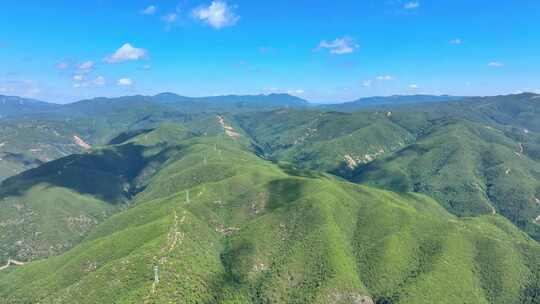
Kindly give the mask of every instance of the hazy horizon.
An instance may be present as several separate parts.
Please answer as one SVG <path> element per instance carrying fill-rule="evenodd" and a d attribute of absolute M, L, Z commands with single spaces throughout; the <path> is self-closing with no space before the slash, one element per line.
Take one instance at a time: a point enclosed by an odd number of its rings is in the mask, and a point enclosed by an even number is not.
<path fill-rule="evenodd" d="M 313 105 L 323 105 L 340 104 L 373 98 L 380 98 L 424 96 L 445 97 L 443 96 L 465 98 L 507 96 L 523 94 L 531 94 L 540 95 L 538 92 L 526 91 L 521 92 L 512 92 L 493 95 L 476 95 L 462 96 L 447 94 L 425 94 L 421 93 L 411 94 L 374 95 L 372 96 L 361 96 L 350 100 L 334 101 L 330 100 L 322 101 L 316 101 L 292 94 L 288 93 L 269 93 L 247 94 L 233 94 L 235 93 L 228 94 L 212 95 L 190 96 L 173 92 L 162 92 L 154 94 L 133 94 L 110 96 L 91 96 L 64 102 L 57 102 L 53 100 L 47 100 L 19 95 L 6 95 L 0 94 L 0 96 L 24 98 L 53 104 L 64 105 L 86 100 L 98 99 L 102 98 L 111 99 L 126 97 L 137 96 L 151 97 L 163 94 L 172 94 L 183 97 L 196 99 L 199 98 L 236 96 L 255 96 L 286 95 L 299 98 Z"/>
<path fill-rule="evenodd" d="M 206 96 L 236 94 L 288 93 L 318 103 L 351 101 L 362 97 L 417 94 L 470 96 L 489 96 L 527 91 L 540 93 L 539 76 L 539 43 L 529 39 L 539 34 L 540 3 L 533 1 L 495 3 L 488 1 L 465 1 L 439 2 L 418 0 L 360 1 L 349 0 L 318 5 L 286 1 L 259 3 L 242 0 L 190 1 L 145 1 L 115 2 L 95 0 L 82 2 L 60 1 L 41 6 L 39 2 L 27 1 L 28 6 L 14 1 L 4 1 L 0 17 L 6 24 L 0 38 L 0 94 L 21 96 L 61 103 L 65 103 L 97 96 L 151 95 L 166 91 L 179 92 L 188 96 Z"/>

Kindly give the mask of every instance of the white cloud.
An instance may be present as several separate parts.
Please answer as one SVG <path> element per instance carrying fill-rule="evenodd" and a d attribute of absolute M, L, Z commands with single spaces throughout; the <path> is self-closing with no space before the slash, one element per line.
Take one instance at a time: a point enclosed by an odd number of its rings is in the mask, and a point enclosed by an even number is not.
<path fill-rule="evenodd" d="M 380 81 L 389 81 L 394 79 L 394 77 L 390 75 L 380 75 L 382 76 L 377 76 L 376 79 Z"/>
<path fill-rule="evenodd" d="M 142 69 L 145 70 L 149 70 L 153 67 L 149 64 L 147 64 L 143 66 Z"/>
<path fill-rule="evenodd" d="M 352 53 L 359 48 L 359 45 L 355 43 L 353 39 L 348 37 L 344 37 L 342 38 L 338 38 L 332 41 L 328 41 L 324 40 L 320 42 L 316 50 L 326 49 L 330 50 L 330 53 L 340 55 L 345 54 Z"/>
<path fill-rule="evenodd" d="M 264 94 L 283 93 L 285 93 L 291 95 L 301 95 L 305 94 L 305 90 L 303 89 L 285 89 L 274 87 L 267 87 L 263 89 Z"/>
<path fill-rule="evenodd" d="M 73 88 L 86 88 L 90 86 L 90 83 L 86 82 L 78 82 L 73 84 Z"/>
<path fill-rule="evenodd" d="M 192 13 L 193 17 L 205 22 L 216 29 L 220 29 L 228 26 L 232 26 L 236 24 L 240 17 L 234 13 L 234 7 L 229 6 L 226 2 L 217 0 L 212 2 L 209 6 L 205 7 L 205 6 L 195 9 Z"/>
<path fill-rule="evenodd" d="M 459 45 L 463 43 L 463 41 L 461 39 L 457 38 L 455 39 L 453 39 L 449 41 L 449 43 L 455 45 Z"/>
<path fill-rule="evenodd" d="M 165 23 L 170 24 L 175 22 L 177 18 L 177 14 L 175 13 L 171 13 L 166 15 L 165 15 L 161 18 Z"/>
<path fill-rule="evenodd" d="M 303 94 L 306 92 L 302 89 L 297 89 L 293 90 L 288 90 L 287 93 L 290 94 L 295 95 L 293 94 L 299 95 Z"/>
<path fill-rule="evenodd" d="M 62 61 L 63 62 L 58 62 L 55 66 L 57 69 L 64 70 L 69 68 L 69 63 Z"/>
<path fill-rule="evenodd" d="M 156 13 L 157 9 L 154 5 L 151 5 L 149 6 L 139 12 L 142 14 L 147 15 L 152 15 Z"/>
<path fill-rule="evenodd" d="M 106 80 L 105 77 L 104 77 L 100 75 L 101 76 L 97 76 L 94 80 L 93 83 L 97 86 L 102 86 L 106 84 Z"/>
<path fill-rule="evenodd" d="M 88 61 L 84 62 L 78 65 L 78 69 L 86 70 L 88 69 L 92 69 L 94 65 L 94 62 L 92 61 Z"/>
<path fill-rule="evenodd" d="M 85 76 L 83 75 L 78 74 L 73 76 L 73 80 L 76 82 L 73 84 L 73 88 L 89 88 L 98 86 L 102 86 L 106 84 L 106 79 L 102 76 L 97 76 L 94 80 L 90 81 L 85 81 Z"/>
<path fill-rule="evenodd" d="M 40 94 L 41 90 L 34 81 L 30 80 L 0 80 L 0 92 L 4 94 L 15 95 L 25 97 L 34 97 Z"/>
<path fill-rule="evenodd" d="M 275 87 L 266 87 L 268 88 L 264 88 L 263 91 L 266 93 L 271 93 L 280 92 L 281 90 L 279 88 Z"/>
<path fill-rule="evenodd" d="M 372 84 L 372 80 L 365 80 L 362 82 L 362 86 L 365 87 L 370 87 Z"/>
<path fill-rule="evenodd" d="M 94 64 L 95 65 L 93 61 L 86 61 L 77 65 L 78 72 L 81 73 L 88 73 L 94 68 Z"/>
<path fill-rule="evenodd" d="M 130 43 L 126 43 L 123 45 L 111 55 L 105 58 L 104 61 L 108 63 L 118 63 L 126 61 L 134 61 L 142 59 L 148 57 L 148 51 L 144 49 L 140 48 L 133 47 Z"/>
<path fill-rule="evenodd" d="M 414 90 L 412 91 L 417 90 L 419 89 L 419 86 L 416 84 L 412 84 L 409 86 L 409 90 Z"/>
<path fill-rule="evenodd" d="M 493 61 L 493 62 L 488 63 L 488 66 L 491 67 L 495 68 L 499 68 L 504 66 L 504 63 L 500 62 Z"/>
<path fill-rule="evenodd" d="M 417 1 L 410 1 L 412 2 L 408 2 L 404 4 L 403 8 L 408 10 L 412 9 L 415 9 L 419 7 L 420 5 L 421 4 Z"/>
<path fill-rule="evenodd" d="M 74 81 L 79 81 L 79 82 L 84 80 L 84 76 L 80 74 L 75 74 L 77 75 L 73 75 L 73 77 L 72 77 Z"/>
<path fill-rule="evenodd" d="M 117 81 L 117 85 L 122 86 L 129 86 L 133 85 L 133 83 L 132 79 L 128 78 L 122 78 Z"/>

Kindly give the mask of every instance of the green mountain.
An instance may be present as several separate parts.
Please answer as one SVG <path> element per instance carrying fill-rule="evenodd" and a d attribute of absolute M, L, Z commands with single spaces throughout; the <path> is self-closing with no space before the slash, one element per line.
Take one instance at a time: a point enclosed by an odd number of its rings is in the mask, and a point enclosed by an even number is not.
<path fill-rule="evenodd" d="M 208 127 L 207 118 L 214 120 L 217 113 L 268 110 L 283 107 L 307 107 L 308 103 L 302 99 L 285 94 L 238 96 L 223 96 L 192 98 L 164 92 L 155 96 L 130 96 L 115 98 L 97 98 L 64 105 L 51 104 L 17 97 L 0 96 L 0 182 L 4 179 L 52 160 L 75 153 L 80 153 L 88 149 L 88 146 L 102 146 L 120 133 L 154 128 L 164 121 L 183 123 L 198 131 L 205 132 Z"/>
<path fill-rule="evenodd" d="M 12 176 L 49 161 L 75 153 L 79 153 L 85 150 L 82 143 L 85 136 L 80 133 L 76 128 L 63 121 L 39 120 L 18 117 L 0 120 L 0 181 L 8 177 Z M 78 143 L 77 138 L 81 139 Z"/>
<path fill-rule="evenodd" d="M 366 303 L 385 304 L 408 303 L 540 303 L 540 126 L 536 118 L 540 111 L 540 95 L 526 94 L 418 103 L 375 106 L 358 112 L 339 112 L 307 105 L 285 96 L 231 96 L 193 99 L 167 93 L 151 97 L 137 96 L 83 101 L 48 111 L 5 117 L 0 123 L 0 173 L 15 169 L 0 185 L 0 303 Z"/>
<path fill-rule="evenodd" d="M 526 155 L 522 144 L 506 136 L 501 131 L 485 125 L 458 121 L 451 121 L 434 127 L 434 130 L 411 145 L 357 169 L 354 173 L 353 180 L 393 190 L 406 192 L 411 191 L 424 193 L 433 197 L 443 204 L 447 209 L 460 216 L 468 216 L 480 214 L 499 213 L 508 218 L 529 233 L 536 239 L 540 241 L 540 226 L 534 221 L 540 213 L 540 163 Z"/>
<path fill-rule="evenodd" d="M 201 121 L 204 116 L 210 117 L 222 113 L 246 113 L 266 111 L 283 108 L 290 109 L 337 109 L 341 111 L 350 111 L 365 107 L 349 107 L 349 103 L 319 106 L 311 104 L 300 98 L 285 94 L 251 95 L 236 95 L 205 97 L 187 97 L 169 93 L 164 93 L 153 96 L 127 96 L 115 98 L 97 98 L 61 105 L 42 102 L 18 97 L 0 96 L 0 181 L 4 179 L 48 161 L 86 150 L 80 143 L 91 146 L 103 145 L 121 132 L 133 131 L 152 128 L 165 121 L 171 121 L 186 124 Z M 364 99 L 362 104 L 382 105 L 447 100 L 442 97 L 426 96 L 392 96 Z M 201 125 L 203 129 L 207 126 Z"/>
<path fill-rule="evenodd" d="M 311 106 L 306 100 L 287 94 L 272 94 L 250 95 L 233 95 L 202 97 L 187 97 L 181 96 L 171 93 L 162 93 L 152 97 L 153 101 L 171 106 L 178 110 L 186 112 L 228 112 L 251 111 L 258 111 L 269 110 L 279 108 L 305 108 Z"/>
<path fill-rule="evenodd" d="M 79 241 L 100 222 L 112 214 L 126 207 L 134 195 L 144 189 L 146 182 L 167 158 L 170 148 L 169 144 L 191 135 L 188 131 L 173 125 L 161 127 L 159 136 L 152 131 L 142 132 L 136 140 L 127 138 L 123 143 L 93 150 L 88 154 L 73 155 L 50 162 L 5 180 L 0 186 L 0 221 L 2 229 L 0 235 L 0 260 L 4 261 L 11 257 L 17 260 L 31 260 L 60 253 L 71 247 Z"/>
<path fill-rule="evenodd" d="M 14 96 L 10 96 L 0 95 L 0 119 L 9 116 L 18 116 L 50 111 L 57 109 L 59 105 L 44 102 L 32 99 L 25 98 Z"/>
<path fill-rule="evenodd" d="M 391 96 L 381 96 L 361 98 L 353 101 L 335 104 L 321 105 L 320 107 L 324 109 L 333 110 L 343 112 L 353 112 L 368 108 L 394 107 L 399 106 L 404 106 L 413 104 L 442 103 L 464 99 L 464 97 L 444 95 L 395 95 Z"/>
<path fill-rule="evenodd" d="M 305 100 L 288 94 L 246 95 L 233 95 L 202 97 L 190 97 L 182 96 L 172 93 L 162 93 L 152 96 L 137 95 L 112 98 L 100 97 L 61 105 L 13 96 L 6 96 L 0 95 L 0 118 L 6 116 L 42 115 L 70 117 L 85 116 L 108 115 L 121 109 L 130 113 L 144 111 L 149 115 L 157 111 L 170 110 L 186 113 L 213 112 L 230 112 L 267 110 L 286 107 L 303 108 L 311 105 Z"/>
<path fill-rule="evenodd" d="M 508 220 L 496 214 L 461 219 L 449 213 L 437 202 L 423 195 L 407 193 L 401 194 L 353 184 L 329 175 L 284 165 L 279 166 L 254 155 L 230 129 L 234 128 L 224 119 L 222 132 L 214 136 L 194 136 L 183 128 L 169 125 L 139 134 L 124 135 L 121 142 L 102 151 L 78 156 L 74 172 L 86 171 L 89 160 L 96 171 L 117 172 L 108 178 L 100 177 L 104 184 L 119 185 L 127 182 L 128 187 L 81 187 L 79 182 L 58 181 L 55 187 L 88 198 L 101 199 L 101 204 L 126 201 L 128 205 L 97 224 L 72 248 L 59 255 L 0 271 L 0 295 L 5 303 L 274 303 L 537 303 L 540 295 L 540 245 L 515 228 Z M 33 185 L 22 188 L 34 188 L 46 181 L 54 185 L 56 169 L 45 170 L 40 168 L 4 182 L 11 193 L 21 188 L 18 184 Z M 164 155 L 148 172 L 133 157 L 141 153 L 121 153 L 127 147 L 141 149 L 144 159 Z M 68 203 L 43 202 L 60 210 L 69 209 Z M 115 155 L 111 163 L 105 160 L 110 152 Z M 79 177 L 80 183 L 90 180 Z"/>
<path fill-rule="evenodd" d="M 331 112 L 286 109 L 260 113 L 252 113 L 235 115 L 234 119 L 243 131 L 249 135 L 260 154 L 269 159 L 292 163 L 307 169 L 331 172 L 344 177 L 348 176 L 354 168 L 362 164 L 367 163 L 387 153 L 399 149 L 414 140 L 414 136 L 408 131 L 399 125 L 392 122 L 387 116 L 387 112 L 368 111 L 352 113 Z"/>
<path fill-rule="evenodd" d="M 496 213 L 502 214 L 536 239 L 540 241 L 540 226 L 538 220 L 540 213 L 540 134 L 535 117 L 540 109 L 538 95 L 522 94 L 501 97 L 479 98 L 434 105 L 415 105 L 349 113 L 295 110 L 279 110 L 263 113 L 238 114 L 233 117 L 251 138 L 260 155 L 275 161 L 285 161 L 307 169 L 330 172 L 353 181 L 404 192 L 410 191 L 423 193 L 435 198 L 450 212 L 459 216 L 466 216 Z"/>

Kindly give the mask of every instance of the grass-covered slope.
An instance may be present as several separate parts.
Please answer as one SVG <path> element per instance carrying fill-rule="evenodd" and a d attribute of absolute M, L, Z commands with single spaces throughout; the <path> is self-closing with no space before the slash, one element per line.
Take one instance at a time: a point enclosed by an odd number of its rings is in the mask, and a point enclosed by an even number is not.
<path fill-rule="evenodd" d="M 512 126 L 533 131 L 540 132 L 540 121 L 537 116 L 540 115 L 540 94 L 525 93 L 521 94 L 507 95 L 488 97 L 479 97 L 469 98 L 459 102 L 438 105 L 438 114 L 465 117 L 470 120 L 479 121 L 493 125 L 506 126 Z"/>
<path fill-rule="evenodd" d="M 135 137 L 128 137 L 121 144 L 103 147 L 84 154 L 76 154 L 47 163 L 41 166 L 5 180 L 0 186 L 0 263 L 12 258 L 21 261 L 26 261 L 61 253 L 81 240 L 95 225 L 123 207 L 134 195 L 145 187 L 147 179 L 154 174 L 168 157 L 171 149 L 170 145 L 188 137 L 189 133 L 183 128 L 172 125 L 167 125 L 157 130 L 144 132 Z"/>
<path fill-rule="evenodd" d="M 84 137 L 78 131 L 62 121 L 40 121 L 32 119 L 18 118 L 12 119 L 0 119 L 0 181 L 6 178 L 17 174 L 46 162 L 75 153 L 79 153 L 85 150 L 75 142 L 75 136 Z"/>
<path fill-rule="evenodd" d="M 103 145 L 120 133 L 154 128 L 163 122 L 176 122 L 190 126 L 190 129 L 204 133 L 217 126 L 215 117 L 217 113 L 267 110 L 285 107 L 303 108 L 309 106 L 305 100 L 285 94 L 279 94 L 244 96 L 222 96 L 193 98 L 185 97 L 170 93 L 165 93 L 154 96 L 127 96 L 116 98 L 96 98 L 63 105 L 50 104 L 13 97 L 0 97 L 0 181 L 46 162 L 75 153 L 80 153 L 86 149 L 85 145 L 96 146 Z"/>
<path fill-rule="evenodd" d="M 270 159 L 288 162 L 306 168 L 330 172 L 354 181 L 398 191 L 420 192 L 436 198 L 447 210 L 458 216 L 466 216 L 496 213 L 502 214 L 536 239 L 540 240 L 540 136 L 533 118 L 540 109 L 540 95 L 523 94 L 488 98 L 474 98 L 442 104 L 401 107 L 350 113 L 290 110 L 283 110 L 261 113 L 234 115 L 235 119 L 252 140 L 259 153 Z"/>
<path fill-rule="evenodd" d="M 134 102 L 120 101 L 116 104 L 110 102 L 88 101 L 89 105 L 80 106 L 76 111 L 69 111 L 58 113 L 45 113 L 12 118 L 0 119 L 0 181 L 7 178 L 50 161 L 73 154 L 84 152 L 90 147 L 97 147 L 106 145 L 120 134 L 133 133 L 155 128 L 164 122 L 178 122 L 187 125 L 194 131 L 199 133 L 212 132 L 216 133 L 219 128 L 215 118 L 215 114 L 187 114 L 174 111 L 166 107 L 150 103 L 146 104 Z"/>
<path fill-rule="evenodd" d="M 391 112 L 366 112 L 348 113 L 312 111 L 287 109 L 262 113 L 253 113 L 234 116 L 235 120 L 250 137 L 262 154 L 271 159 L 293 163 L 300 167 L 336 173 L 342 176 L 348 176 L 358 166 L 370 162 L 379 157 L 404 146 L 415 138 L 408 131 L 390 120 Z"/>
<path fill-rule="evenodd" d="M 503 132 L 487 125 L 462 121 L 449 121 L 438 124 L 426 135 L 422 137 L 415 143 L 386 157 L 381 158 L 370 164 L 357 169 L 354 180 L 398 191 L 413 191 L 428 194 L 443 204 L 447 209 L 460 216 L 499 213 L 511 220 L 535 238 L 540 241 L 540 227 L 535 220 L 540 213 L 540 163 L 529 157 L 524 148 L 524 144 L 517 141 Z"/>
<path fill-rule="evenodd" d="M 473 303 L 538 303 L 539 285 L 540 246 L 498 215 L 459 219 L 450 214 L 435 201 L 420 195 L 394 193 L 344 182 L 323 174 L 279 167 L 259 158 L 229 137 L 202 137 L 178 142 L 175 150 L 155 174 L 148 178 L 147 187 L 135 196 L 130 207 L 99 224 L 79 245 L 61 255 L 0 272 L 0 302 L 7 303 L 346 303 Z M 155 269 L 159 280 L 155 282 Z"/>

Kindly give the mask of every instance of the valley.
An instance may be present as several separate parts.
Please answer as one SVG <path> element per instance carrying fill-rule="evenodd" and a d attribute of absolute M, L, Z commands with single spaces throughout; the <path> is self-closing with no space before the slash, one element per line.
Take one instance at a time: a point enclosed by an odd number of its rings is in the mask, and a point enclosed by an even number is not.
<path fill-rule="evenodd" d="M 7 303 L 175 302 L 200 303 L 453 303 L 536 303 L 539 294 L 540 250 L 537 217 L 540 213 L 539 159 L 535 150 L 540 143 L 535 122 L 520 119 L 539 109 L 530 97 L 512 96 L 472 102 L 450 101 L 416 110 L 416 105 L 372 108 L 350 113 L 303 107 L 207 112 L 176 112 L 144 103 L 144 111 L 130 106 L 133 116 L 120 116 L 122 106 L 114 102 L 96 118 L 89 117 L 66 124 L 72 130 L 53 129 L 75 149 L 4 180 L 0 187 L 0 262 L 0 293 Z M 52 126 L 69 118 L 44 113 L 36 122 Z M 498 110 L 496 119 L 488 109 L 511 106 L 520 108 L 510 117 Z M 38 140 L 53 145 L 45 135 Z M 116 128 L 92 128 L 115 124 Z M 462 111 L 460 107 L 481 109 Z"/>
<path fill-rule="evenodd" d="M 165 142 L 171 149 L 155 174 L 139 173 L 135 179 L 145 176 L 144 189 L 133 197 L 129 207 L 105 219 L 75 246 L 61 254 L 0 273 L 0 291 L 10 303 L 30 301 L 91 303 L 109 300 L 118 302 L 143 301 L 200 301 L 224 303 L 250 303 L 260 301 L 338 303 L 364 299 L 367 303 L 385 301 L 411 303 L 455 302 L 454 288 L 462 290 L 468 295 L 459 299 L 467 303 L 502 303 L 514 299 L 527 299 L 527 293 L 536 288 L 540 253 L 538 243 L 524 236 L 507 220 L 495 214 L 460 220 L 431 199 L 423 195 L 393 193 L 338 180 L 330 175 L 275 165 L 258 157 L 228 136 L 219 135 L 188 138 L 170 142 L 164 139 L 182 138 L 182 129 L 158 128 L 124 142 L 155 149 Z M 454 287 L 433 289 L 433 282 L 446 282 L 453 282 Z M 490 261 L 505 261 L 500 265 L 484 263 L 483 255 L 491 255 Z M 159 270 L 159 283 L 152 280 L 155 265 Z M 39 279 L 29 284 L 20 284 L 39 274 Z M 504 286 L 504 293 L 496 286 Z"/>

